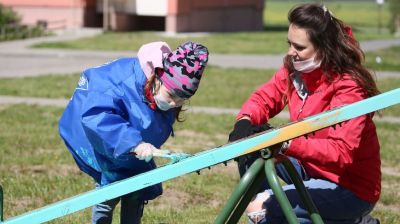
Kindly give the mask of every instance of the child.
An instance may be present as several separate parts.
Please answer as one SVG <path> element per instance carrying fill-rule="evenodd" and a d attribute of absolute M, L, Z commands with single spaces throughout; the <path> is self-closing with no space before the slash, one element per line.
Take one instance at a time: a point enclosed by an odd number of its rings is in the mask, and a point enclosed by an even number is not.
<path fill-rule="evenodd" d="M 59 130 L 61 136 L 80 169 L 92 177 L 96 183 L 97 188 L 156 168 L 152 156 L 168 138 L 173 132 L 172 126 L 178 118 L 184 101 L 194 95 L 197 89 L 208 60 L 208 49 L 200 44 L 191 42 L 184 43 L 172 52 L 167 44 L 163 42 L 154 42 L 142 46 L 138 52 L 138 57 L 118 59 L 98 67 L 88 69 L 83 72 L 74 93 L 59 122 Z M 121 201 L 121 224 L 140 223 L 145 201 L 153 199 L 162 194 L 161 184 L 157 184 L 135 192 L 104 202 L 93 207 L 92 216 L 92 223 L 112 223 L 113 208 Z"/>

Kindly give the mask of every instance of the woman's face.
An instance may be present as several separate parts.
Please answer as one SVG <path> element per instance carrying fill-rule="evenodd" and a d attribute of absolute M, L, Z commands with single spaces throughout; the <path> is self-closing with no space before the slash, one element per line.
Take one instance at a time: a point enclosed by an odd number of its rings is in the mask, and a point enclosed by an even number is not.
<path fill-rule="evenodd" d="M 308 35 L 305 29 L 300 28 L 295 25 L 291 24 L 290 24 L 288 32 L 288 41 L 289 47 L 288 52 L 287 54 L 292 57 L 295 61 L 302 61 L 313 57 L 316 53 L 316 51 L 313 45 L 309 39 Z"/>

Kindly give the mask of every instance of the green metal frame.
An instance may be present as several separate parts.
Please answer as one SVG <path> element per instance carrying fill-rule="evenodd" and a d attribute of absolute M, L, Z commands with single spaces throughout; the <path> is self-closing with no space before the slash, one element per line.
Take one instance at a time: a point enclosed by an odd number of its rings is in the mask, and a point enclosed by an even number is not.
<path fill-rule="evenodd" d="M 266 178 L 275 195 L 289 224 L 293 224 L 298 223 L 297 218 L 287 197 L 283 190 L 276 172 L 275 165 L 278 163 L 282 163 L 287 171 L 294 184 L 299 195 L 310 215 L 311 219 L 314 224 L 322 224 L 324 223 L 310 195 L 306 189 L 302 180 L 297 173 L 293 165 L 287 157 L 281 154 L 277 154 L 271 149 L 263 149 L 262 158 L 257 159 L 242 178 L 230 197 L 222 210 L 214 222 L 218 224 L 227 223 L 237 223 L 254 195 L 256 194 L 262 183 Z"/>
<path fill-rule="evenodd" d="M 4 221 L 3 220 L 3 190 L 1 184 L 0 186 L 0 222 Z"/>

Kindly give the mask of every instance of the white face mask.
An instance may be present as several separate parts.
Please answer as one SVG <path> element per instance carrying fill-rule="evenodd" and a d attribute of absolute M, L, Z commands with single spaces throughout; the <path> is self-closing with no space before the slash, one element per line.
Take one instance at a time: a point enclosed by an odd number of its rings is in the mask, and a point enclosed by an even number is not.
<path fill-rule="evenodd" d="M 160 95 L 158 94 L 154 96 L 154 99 L 157 106 L 160 110 L 165 111 L 166 111 L 172 108 L 174 106 L 172 106 Z"/>
<path fill-rule="evenodd" d="M 314 57 L 301 61 L 294 61 L 292 58 L 292 62 L 295 70 L 300 72 L 307 73 L 311 72 L 320 67 L 321 62 L 320 60 L 317 64 L 314 60 L 315 59 L 315 55 Z"/>

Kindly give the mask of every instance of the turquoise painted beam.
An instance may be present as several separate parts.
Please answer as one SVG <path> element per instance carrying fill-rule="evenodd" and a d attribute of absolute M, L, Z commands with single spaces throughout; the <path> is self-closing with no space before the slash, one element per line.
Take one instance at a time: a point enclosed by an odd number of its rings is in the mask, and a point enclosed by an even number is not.
<path fill-rule="evenodd" d="M 148 172 L 111 184 L 99 189 L 93 190 L 55 203 L 4 221 L 0 224 L 30 224 L 41 223 L 55 219 L 78 211 L 110 199 L 162 182 L 221 163 L 235 158 L 241 155 L 301 136 L 342 122 L 350 119 L 400 103 L 400 88 L 394 90 L 348 105 L 329 111 L 309 117 L 303 120 L 288 124 L 282 127 L 270 130 L 253 137 L 231 143 L 196 154 L 177 163 L 164 166 Z"/>

